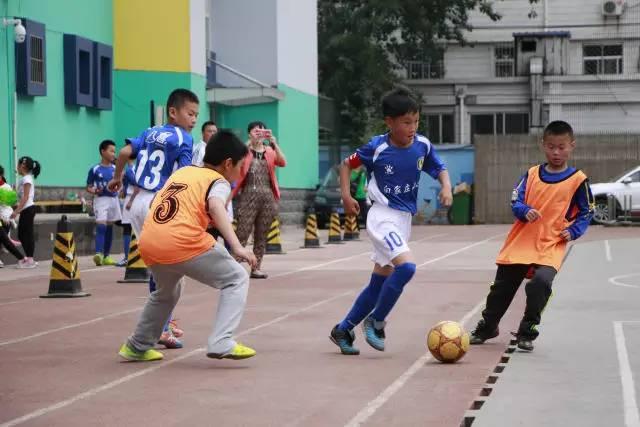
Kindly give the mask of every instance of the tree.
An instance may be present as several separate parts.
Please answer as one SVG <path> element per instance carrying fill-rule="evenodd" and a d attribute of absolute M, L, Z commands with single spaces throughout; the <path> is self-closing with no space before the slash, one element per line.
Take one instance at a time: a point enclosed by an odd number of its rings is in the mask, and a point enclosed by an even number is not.
<path fill-rule="evenodd" d="M 339 115 L 340 136 L 354 146 L 362 144 L 364 135 L 373 127 L 374 119 L 379 118 L 378 107 L 380 96 L 401 79 L 399 72 L 406 61 L 437 61 L 443 53 L 442 41 L 465 43 L 464 32 L 472 30 L 469 20 L 469 12 L 476 8 L 495 22 L 501 18 L 492 8 L 492 3 L 485 0 L 318 0 L 319 85 L 321 93 L 333 99 Z M 533 4 L 539 0 L 528 0 Z"/>

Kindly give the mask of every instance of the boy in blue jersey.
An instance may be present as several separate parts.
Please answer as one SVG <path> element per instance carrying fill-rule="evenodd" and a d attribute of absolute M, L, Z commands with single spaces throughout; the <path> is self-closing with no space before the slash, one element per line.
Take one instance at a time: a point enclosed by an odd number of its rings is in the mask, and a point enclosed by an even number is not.
<path fill-rule="evenodd" d="M 101 157 L 101 162 L 90 169 L 87 178 L 87 192 L 94 195 L 93 207 L 96 220 L 96 232 L 94 261 L 96 266 L 107 265 L 116 265 L 116 262 L 110 257 L 110 253 L 113 237 L 113 223 L 121 220 L 121 212 L 118 200 L 118 191 L 112 192 L 106 187 L 114 175 L 115 167 L 113 163 L 115 159 L 115 143 L 111 140 L 103 140 L 99 146 L 99 150 Z"/>
<path fill-rule="evenodd" d="M 382 100 L 382 110 L 385 123 L 389 130 L 386 134 L 374 137 L 365 145 L 360 148 L 341 165 L 340 178 L 342 199 L 346 214 L 359 214 L 359 203 L 350 195 L 350 171 L 362 165 L 366 167 L 369 180 L 367 197 L 373 202 L 367 217 L 367 230 L 373 245 L 372 260 L 375 264 L 369 283 L 360 293 L 346 317 L 330 331 L 330 338 L 345 355 L 356 355 L 360 352 L 353 344 L 356 337 L 352 329 L 362 321 L 365 339 L 375 350 L 384 351 L 386 318 L 402 293 L 404 287 L 415 274 L 416 268 L 408 243 L 410 236 L 412 216 L 417 212 L 416 200 L 420 173 L 425 172 L 441 183 L 439 199 L 444 206 L 449 206 L 452 201 L 451 183 L 446 168 L 428 139 L 417 133 L 419 118 L 419 106 L 408 89 L 400 87 L 385 95 Z"/>
<path fill-rule="evenodd" d="M 167 123 L 161 126 L 155 126 L 144 131 L 136 138 L 127 139 L 128 144 L 121 149 L 116 163 L 115 175 L 109 185 L 110 191 L 118 191 L 122 186 L 122 180 L 125 165 L 130 158 L 136 158 L 135 171 L 135 185 L 139 187 L 139 191 L 131 206 L 130 219 L 133 230 L 138 238 L 141 234 L 143 225 L 155 193 L 161 189 L 173 171 L 192 164 L 193 139 L 190 133 L 197 121 L 199 110 L 199 101 L 197 96 L 192 92 L 186 89 L 176 89 L 169 95 L 166 106 L 167 116 Z M 182 344 L 174 335 L 168 325 L 159 342 L 169 348 L 181 348 Z M 152 276 L 149 283 L 150 292 L 155 292 L 155 283 Z"/>

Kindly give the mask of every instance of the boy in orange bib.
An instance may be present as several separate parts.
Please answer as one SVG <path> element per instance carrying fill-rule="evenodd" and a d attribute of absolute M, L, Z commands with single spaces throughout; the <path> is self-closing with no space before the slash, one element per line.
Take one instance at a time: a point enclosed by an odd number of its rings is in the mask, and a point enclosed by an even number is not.
<path fill-rule="evenodd" d="M 512 301 L 520 285 L 525 278 L 530 279 L 526 286 L 526 305 L 525 312 L 516 335 L 518 348 L 528 351 L 534 350 L 532 341 L 538 337 L 537 326 L 540 322 L 542 313 L 552 293 L 551 287 L 554 278 L 560 268 L 566 251 L 567 243 L 582 236 L 588 227 L 593 214 L 593 199 L 586 175 L 581 171 L 569 166 L 567 162 L 576 144 L 571 125 L 562 121 L 554 121 L 546 127 L 543 136 L 542 146 L 547 162 L 530 168 L 523 176 L 513 191 L 511 205 L 516 219 L 496 260 L 498 267 L 495 279 L 491 287 L 482 316 L 471 336 L 471 344 L 480 344 L 499 335 L 498 324 Z"/>
<path fill-rule="evenodd" d="M 156 290 L 150 294 L 135 331 L 121 347 L 119 355 L 128 361 L 149 361 L 162 359 L 163 354 L 153 349 L 180 296 L 185 276 L 221 290 L 213 331 L 208 339 L 207 356 L 218 359 L 245 359 L 255 355 L 256 351 L 235 341 L 233 335 L 240 322 L 245 306 L 249 283 L 248 273 L 227 251 L 223 245 L 218 245 L 206 230 L 210 223 L 214 224 L 238 258 L 248 261 L 250 265 L 255 266 L 256 257 L 241 245 L 235 234 L 228 218 L 225 206 L 231 191 L 230 182 L 238 179 L 248 148 L 230 131 L 221 131 L 215 135 L 206 148 L 203 167 L 187 166 L 174 172 L 155 196 L 145 220 L 139 242 L 140 254 L 156 279 Z"/>

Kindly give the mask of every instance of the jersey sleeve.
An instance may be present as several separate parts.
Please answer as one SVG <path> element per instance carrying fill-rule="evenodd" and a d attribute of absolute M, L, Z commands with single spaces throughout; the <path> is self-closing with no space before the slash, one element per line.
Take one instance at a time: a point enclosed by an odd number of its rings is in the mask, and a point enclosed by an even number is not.
<path fill-rule="evenodd" d="M 444 170 L 446 170 L 446 166 L 437 153 L 432 145 L 429 152 L 426 156 L 423 163 L 422 170 L 434 179 L 438 179 L 439 174 Z"/>
<path fill-rule="evenodd" d="M 371 141 L 357 149 L 355 153 L 351 155 L 348 159 L 348 163 L 351 168 L 356 168 L 361 165 L 364 165 L 367 169 L 371 170 L 373 166 L 373 159 L 375 152 L 375 147 L 372 139 Z"/>
<path fill-rule="evenodd" d="M 94 171 L 94 167 L 91 167 L 89 170 L 87 178 L 87 186 L 92 186 L 94 183 L 95 178 Z"/>
<path fill-rule="evenodd" d="M 567 228 L 571 235 L 571 239 L 575 240 L 582 236 L 586 231 L 592 219 L 594 211 L 594 199 L 589 184 L 588 179 L 585 180 L 576 191 L 572 199 L 571 206 L 568 214 L 570 222 L 573 219 L 573 224 Z M 570 214 L 575 213 L 574 216 Z"/>
<path fill-rule="evenodd" d="M 145 129 L 138 137 L 126 138 L 125 137 L 125 142 L 126 144 L 130 144 L 132 149 L 132 153 L 131 157 L 136 158 L 138 154 L 143 147 L 144 142 L 145 140 L 145 136 L 147 131 Z"/>
<path fill-rule="evenodd" d="M 134 169 L 129 166 L 127 166 L 125 170 L 124 180 L 129 184 L 131 184 L 135 183 L 135 175 L 133 170 Z"/>
<path fill-rule="evenodd" d="M 525 203 L 526 185 L 528 178 L 528 171 L 524 175 L 522 175 L 517 184 L 512 191 L 511 204 L 512 211 L 515 217 L 519 220 L 523 222 L 527 222 L 528 221 L 526 217 L 527 214 L 532 208 Z"/>
<path fill-rule="evenodd" d="M 178 168 L 180 168 L 192 165 L 193 159 L 193 145 L 191 136 L 187 134 L 183 134 L 184 142 L 179 146 L 178 151 L 178 155 L 177 160 Z M 182 132 L 180 129 L 178 132 Z"/>
<path fill-rule="evenodd" d="M 226 180 L 220 179 L 214 183 L 207 196 L 207 201 L 213 197 L 220 199 L 224 203 L 226 203 L 231 193 L 231 186 Z"/>

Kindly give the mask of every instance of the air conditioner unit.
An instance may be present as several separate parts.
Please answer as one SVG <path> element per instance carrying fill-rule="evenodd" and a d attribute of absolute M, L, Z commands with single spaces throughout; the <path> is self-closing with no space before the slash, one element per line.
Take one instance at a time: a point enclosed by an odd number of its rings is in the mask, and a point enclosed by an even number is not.
<path fill-rule="evenodd" d="M 602 4 L 602 12 L 603 16 L 612 17 L 618 17 L 622 15 L 625 7 L 626 0 L 604 0 Z"/>

